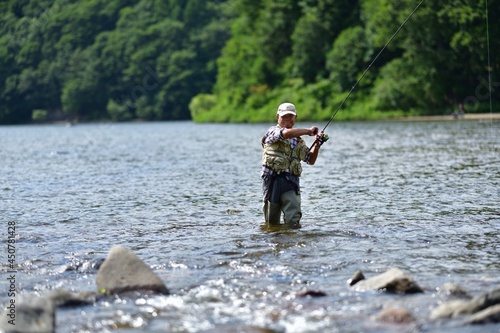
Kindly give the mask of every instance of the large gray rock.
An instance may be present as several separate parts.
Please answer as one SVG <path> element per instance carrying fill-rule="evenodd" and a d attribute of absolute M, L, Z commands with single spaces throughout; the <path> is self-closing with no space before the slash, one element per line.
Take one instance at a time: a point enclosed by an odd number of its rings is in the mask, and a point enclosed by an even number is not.
<path fill-rule="evenodd" d="M 363 280 L 361 280 L 352 285 L 357 290 L 363 291 L 366 290 L 380 290 L 392 293 L 404 294 L 413 293 L 421 293 L 423 291 L 411 277 L 407 275 L 402 271 L 396 268 L 392 268 L 387 271 L 379 275 Z M 349 281 L 355 281 L 354 278 Z"/>
<path fill-rule="evenodd" d="M 147 291 L 164 294 L 170 293 L 162 280 L 152 271 L 150 267 L 129 250 L 122 246 L 113 246 L 106 259 L 102 264 L 97 274 L 96 282 L 99 292 L 108 295 L 132 291 Z"/>
<path fill-rule="evenodd" d="M 431 319 L 448 318 L 453 318 L 458 317 L 464 315 L 469 315 L 474 314 L 490 307 L 500 304 L 500 288 L 480 295 L 475 297 L 468 301 L 464 300 L 459 300 L 447 302 L 441 305 L 435 309 L 431 312 Z"/>
<path fill-rule="evenodd" d="M 0 330 L 5 333 L 51 333 L 55 332 L 55 307 L 53 303 L 50 299 L 32 295 L 25 295 L 27 296 L 18 297 L 15 303 L 9 303 L 6 310 L 2 314 L 0 320 Z"/>

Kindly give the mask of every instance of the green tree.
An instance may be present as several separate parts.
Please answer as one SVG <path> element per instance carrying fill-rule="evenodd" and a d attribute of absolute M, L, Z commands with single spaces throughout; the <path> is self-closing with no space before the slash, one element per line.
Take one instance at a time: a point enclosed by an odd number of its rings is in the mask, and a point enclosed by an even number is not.
<path fill-rule="evenodd" d="M 466 1 L 460 2 L 450 0 L 443 3 L 425 2 L 406 25 L 403 34 L 398 35 L 391 47 L 400 51 L 391 54 L 391 58 L 381 70 L 373 89 L 374 97 L 380 109 L 400 109 L 407 110 L 415 108 L 429 112 L 442 110 L 461 101 L 468 95 L 474 92 L 478 84 L 478 75 L 486 74 L 484 68 L 486 63 L 485 2 Z M 396 17 L 390 22 L 402 22 L 415 4 L 410 1 L 397 2 L 405 8 L 396 8 L 382 0 L 366 2 L 367 9 L 374 9 L 370 6 L 387 7 L 386 11 Z M 369 37 L 373 43 L 380 46 L 382 42 L 387 36 L 387 25 L 380 20 L 381 15 L 372 15 L 367 25 L 372 33 Z M 498 49 L 497 39 L 492 39 L 493 46 L 492 50 Z M 396 28 L 391 26 L 391 30 Z"/>
<path fill-rule="evenodd" d="M 344 29 L 335 41 L 332 48 L 327 55 L 326 68 L 330 74 L 330 78 L 334 87 L 336 92 L 349 91 L 356 81 L 358 76 L 362 73 L 367 65 L 368 61 L 369 50 L 363 27 L 359 26 Z"/>
<path fill-rule="evenodd" d="M 359 11 L 359 6 L 356 1 L 311 0 L 302 2 L 302 15 L 298 21 L 294 31 L 291 36 L 293 44 L 292 48 L 293 50 L 292 54 L 288 59 L 293 77 L 299 77 L 305 80 L 306 83 L 311 83 L 327 77 L 326 62 L 326 56 L 332 45 L 343 29 L 359 21 L 357 18 Z"/>
<path fill-rule="evenodd" d="M 292 56 L 288 58 L 292 73 L 292 77 L 301 78 L 307 83 L 313 82 L 322 77 L 323 72 L 325 68 L 325 55 L 327 48 L 327 43 L 324 39 L 327 34 L 326 28 L 322 22 L 316 11 L 311 11 L 299 19 L 296 27 L 291 37 L 293 42 L 292 50 Z"/>
<path fill-rule="evenodd" d="M 0 54 L 5 56 L 0 61 L 2 75 L 0 81 L 0 122 L 30 122 L 32 110 L 48 110 L 48 120 L 64 111 L 69 117 L 83 120 L 104 119 L 127 120 L 139 117 L 146 119 L 189 119 L 188 103 L 196 93 L 211 91 L 217 71 L 216 60 L 229 36 L 226 1 L 208 1 L 190 0 L 186 1 L 112 0 L 105 2 L 98 0 L 79 1 L 69 0 L 11 0 L 0 4 L 2 11 L 0 18 Z"/>

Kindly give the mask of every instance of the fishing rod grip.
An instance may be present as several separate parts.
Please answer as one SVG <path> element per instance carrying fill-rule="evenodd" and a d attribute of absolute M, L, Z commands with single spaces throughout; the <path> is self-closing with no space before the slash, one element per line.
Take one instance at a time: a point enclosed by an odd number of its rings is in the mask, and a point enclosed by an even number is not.
<path fill-rule="evenodd" d="M 309 149 L 310 150 L 312 149 L 317 142 L 319 142 L 319 146 L 321 147 L 321 145 L 327 141 L 328 141 L 329 137 L 326 133 L 325 135 L 322 130 L 321 134 L 322 133 L 324 134 L 322 134 L 320 138 L 319 135 L 316 136 L 315 141 L 314 141 Z"/>

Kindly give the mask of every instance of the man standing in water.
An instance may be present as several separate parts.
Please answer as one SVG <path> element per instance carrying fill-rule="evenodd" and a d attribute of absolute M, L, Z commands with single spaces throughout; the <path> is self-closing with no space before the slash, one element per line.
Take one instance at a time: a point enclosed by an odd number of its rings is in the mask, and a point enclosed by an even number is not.
<path fill-rule="evenodd" d="M 317 158 L 320 146 L 329 138 L 322 132 L 318 133 L 318 127 L 314 126 L 310 128 L 293 128 L 297 118 L 296 109 L 292 103 L 283 103 L 278 108 L 276 116 L 278 124 L 270 128 L 262 139 L 263 154 L 262 161 L 262 170 L 261 174 L 263 190 L 263 211 L 267 225 L 280 225 L 281 213 L 283 211 L 285 225 L 292 229 L 301 228 L 300 221 L 302 216 L 299 178 L 302 171 L 301 160 L 310 165 L 314 164 Z M 317 136 L 312 148 L 308 149 L 301 135 Z"/>

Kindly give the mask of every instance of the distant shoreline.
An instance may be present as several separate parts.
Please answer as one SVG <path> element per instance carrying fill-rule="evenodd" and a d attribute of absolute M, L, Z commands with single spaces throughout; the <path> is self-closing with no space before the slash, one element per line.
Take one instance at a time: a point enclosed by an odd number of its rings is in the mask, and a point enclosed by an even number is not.
<path fill-rule="evenodd" d="M 470 114 L 465 114 L 461 116 L 455 118 L 452 114 L 445 115 L 431 116 L 418 116 L 400 117 L 384 119 L 384 120 L 397 121 L 450 121 L 473 120 L 487 121 L 492 120 L 500 120 L 500 113 L 479 113 L 475 114 L 474 113 Z"/>
<path fill-rule="evenodd" d="M 408 121 L 406 122 L 415 121 L 465 121 L 470 120 L 485 121 L 500 121 L 500 113 L 470 113 L 455 118 L 452 114 L 429 116 L 409 116 L 403 117 L 381 118 L 366 120 L 364 121 Z M 69 127 L 81 124 L 106 124 L 121 123 L 109 120 L 93 121 L 78 121 L 74 122 L 62 120 L 46 122 L 35 122 L 23 124 L 0 124 L 0 126 L 30 125 L 61 125 Z M 142 122 L 146 123 L 151 121 L 146 121 L 139 119 L 134 119 L 123 123 L 137 123 Z M 194 122 L 194 120 L 184 119 L 186 120 L 170 120 L 173 121 L 190 121 Z M 307 120 L 308 122 L 312 122 L 312 120 Z M 359 120 L 351 120 L 354 121 L 361 121 Z"/>

